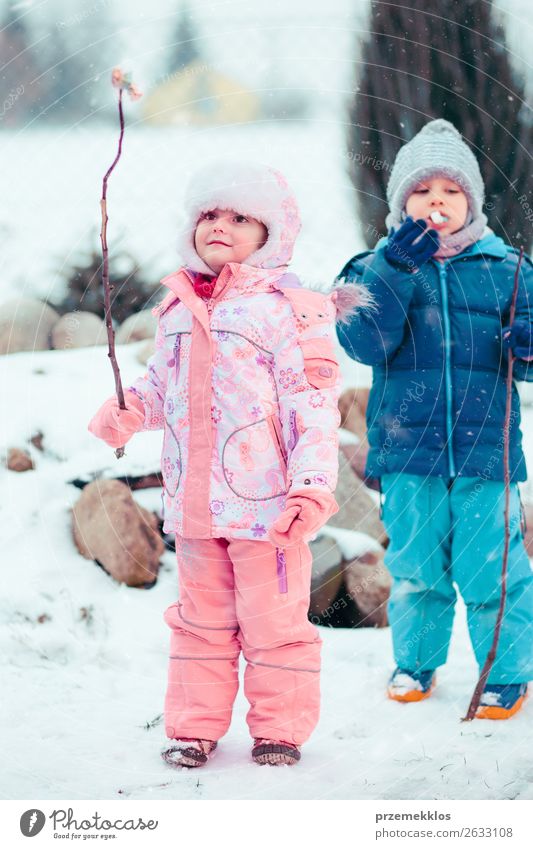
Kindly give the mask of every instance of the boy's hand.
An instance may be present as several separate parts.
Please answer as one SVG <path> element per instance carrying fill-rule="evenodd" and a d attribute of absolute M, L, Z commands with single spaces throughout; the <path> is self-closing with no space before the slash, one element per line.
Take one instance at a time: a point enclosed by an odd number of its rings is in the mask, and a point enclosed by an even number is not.
<path fill-rule="evenodd" d="M 126 444 L 133 435 L 142 428 L 145 417 L 144 406 L 140 398 L 130 391 L 126 390 L 124 396 L 127 409 L 121 411 L 116 395 L 106 401 L 91 420 L 87 428 L 94 435 L 107 443 L 110 447 L 115 448 L 121 447 Z"/>
<path fill-rule="evenodd" d="M 286 500 L 286 506 L 284 511 L 273 524 L 268 533 L 269 540 L 278 547 L 284 548 L 296 545 L 314 535 L 339 509 L 333 495 L 326 491 L 316 489 L 314 490 L 300 490 L 289 494 Z"/>
<path fill-rule="evenodd" d="M 397 232 L 392 227 L 384 253 L 386 260 L 393 265 L 410 270 L 419 267 L 435 254 L 439 246 L 439 239 L 437 231 L 432 229 L 426 230 L 426 222 L 423 218 L 415 221 L 409 215 Z M 414 240 L 421 236 L 416 244 Z"/>
<path fill-rule="evenodd" d="M 533 361 L 533 343 L 532 334 L 533 328 L 531 323 L 526 320 L 516 320 L 512 326 L 503 328 L 502 340 L 505 347 L 512 350 L 514 356 L 527 361 Z"/>

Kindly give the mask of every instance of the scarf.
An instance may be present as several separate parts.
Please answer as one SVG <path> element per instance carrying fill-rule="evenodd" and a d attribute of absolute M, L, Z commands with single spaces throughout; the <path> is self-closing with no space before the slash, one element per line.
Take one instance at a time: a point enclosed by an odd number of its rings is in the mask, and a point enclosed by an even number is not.
<path fill-rule="evenodd" d="M 434 258 L 441 259 L 451 257 L 458 254 L 477 241 L 485 234 L 487 222 L 487 216 L 482 213 L 477 217 L 454 233 L 444 237 L 439 237 L 440 244 Z"/>
<path fill-rule="evenodd" d="M 437 259 L 442 259 L 454 256 L 460 253 L 472 244 L 480 239 L 487 232 L 491 232 L 487 226 L 487 217 L 483 212 L 477 217 L 473 219 L 470 215 L 470 220 L 459 230 L 454 233 L 444 237 L 439 235 L 439 247 L 437 251 L 433 256 Z M 397 230 L 402 225 L 403 221 L 392 220 L 389 225 Z"/>

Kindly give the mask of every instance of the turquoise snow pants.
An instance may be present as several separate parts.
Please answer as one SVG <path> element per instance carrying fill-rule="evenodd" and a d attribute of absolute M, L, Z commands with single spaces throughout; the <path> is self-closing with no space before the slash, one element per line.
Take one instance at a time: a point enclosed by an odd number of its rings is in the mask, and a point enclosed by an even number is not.
<path fill-rule="evenodd" d="M 446 479 L 399 473 L 382 475 L 381 488 L 384 496 L 383 519 L 390 541 L 384 560 L 393 580 L 388 609 L 396 664 L 406 670 L 432 670 L 446 662 L 453 621 L 457 586 L 466 604 L 469 633 L 477 662 L 482 668 L 491 646 L 501 593 L 501 576 L 504 541 L 504 486 L 502 482 L 473 478 Z M 508 563 L 507 598 L 497 654 L 488 683 L 517 683 L 533 680 L 533 574 L 521 533 L 521 507 L 517 484 L 512 484 L 510 506 L 511 537 Z"/>

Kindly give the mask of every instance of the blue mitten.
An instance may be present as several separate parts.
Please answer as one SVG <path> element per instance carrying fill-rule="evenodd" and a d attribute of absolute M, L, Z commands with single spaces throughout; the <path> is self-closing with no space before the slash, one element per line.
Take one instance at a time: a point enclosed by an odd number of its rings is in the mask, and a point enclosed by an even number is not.
<path fill-rule="evenodd" d="M 504 345 L 508 350 L 510 347 L 515 357 L 528 361 L 533 360 L 533 341 L 532 334 L 533 326 L 528 320 L 516 320 L 512 326 L 503 328 L 502 340 Z"/>
<path fill-rule="evenodd" d="M 438 232 L 432 229 L 426 231 L 426 222 L 423 218 L 415 221 L 409 216 L 396 232 L 392 227 L 384 253 L 386 260 L 394 266 L 411 270 L 420 266 L 435 254 L 439 246 Z M 415 242 L 420 235 L 419 241 Z"/>

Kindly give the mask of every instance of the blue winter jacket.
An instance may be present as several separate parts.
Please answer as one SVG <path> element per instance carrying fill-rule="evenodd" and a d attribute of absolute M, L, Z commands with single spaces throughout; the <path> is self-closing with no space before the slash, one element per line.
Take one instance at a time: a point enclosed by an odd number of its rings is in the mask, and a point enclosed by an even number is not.
<path fill-rule="evenodd" d="M 349 325 L 337 325 L 338 339 L 351 358 L 373 367 L 373 381 L 367 412 L 369 450 L 366 473 L 378 479 L 383 473 L 400 472 L 449 478 L 460 476 L 504 480 L 503 439 L 506 396 L 507 353 L 502 343 L 502 328 L 508 325 L 518 253 L 491 232 L 460 254 L 441 263 L 432 258 L 414 273 L 393 267 L 384 257 L 385 239 L 380 240 L 375 251 L 359 254 L 349 261 L 339 276 L 347 282 L 362 282 L 375 297 L 376 311 L 360 311 Z M 510 468 L 512 480 L 526 480 L 526 468 L 521 443 L 519 395 L 513 382 L 510 430 Z M 532 320 L 533 294 L 533 266 L 529 258 L 523 257 L 515 319 Z M 533 381 L 533 363 L 515 360 L 514 379 Z"/>

